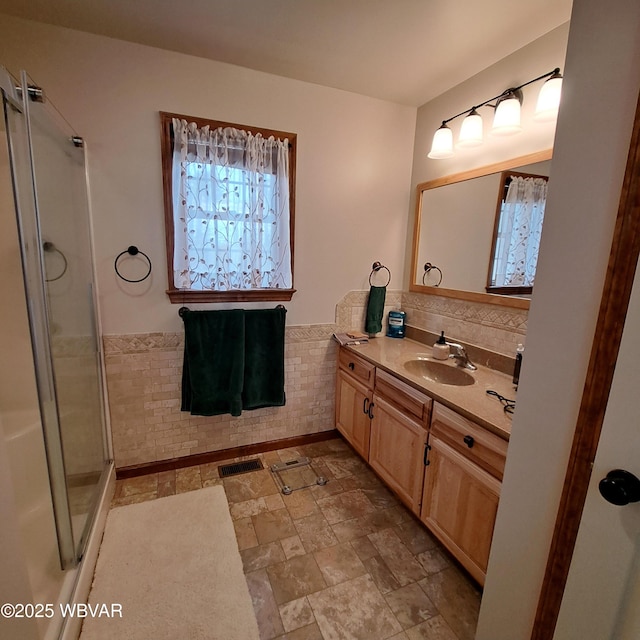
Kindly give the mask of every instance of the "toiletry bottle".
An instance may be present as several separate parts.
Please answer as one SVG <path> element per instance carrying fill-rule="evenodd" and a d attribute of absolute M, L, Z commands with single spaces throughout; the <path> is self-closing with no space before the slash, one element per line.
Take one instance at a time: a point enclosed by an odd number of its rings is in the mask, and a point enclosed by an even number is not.
<path fill-rule="evenodd" d="M 443 330 L 440 336 L 436 342 L 433 346 L 433 358 L 439 360 L 447 360 L 449 356 L 450 352 L 449 346 L 446 342 Z"/>
<path fill-rule="evenodd" d="M 388 316 L 388 330 L 385 336 L 397 338 L 404 338 L 405 332 L 406 313 L 399 310 L 390 310 Z"/>
<path fill-rule="evenodd" d="M 523 344 L 518 344 L 517 347 L 516 352 L 514 369 L 513 378 L 513 383 L 517 388 L 519 381 L 520 372 L 522 363 L 524 348 Z"/>

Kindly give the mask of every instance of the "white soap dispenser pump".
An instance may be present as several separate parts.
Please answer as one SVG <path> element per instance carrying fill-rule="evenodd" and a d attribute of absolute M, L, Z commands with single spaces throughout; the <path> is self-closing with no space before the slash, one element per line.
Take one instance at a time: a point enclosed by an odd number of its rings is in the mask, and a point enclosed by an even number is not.
<path fill-rule="evenodd" d="M 433 346 L 433 358 L 437 360 L 447 360 L 450 353 L 450 349 L 447 343 L 444 335 L 444 331 L 442 331 L 440 336 L 436 342 Z"/>

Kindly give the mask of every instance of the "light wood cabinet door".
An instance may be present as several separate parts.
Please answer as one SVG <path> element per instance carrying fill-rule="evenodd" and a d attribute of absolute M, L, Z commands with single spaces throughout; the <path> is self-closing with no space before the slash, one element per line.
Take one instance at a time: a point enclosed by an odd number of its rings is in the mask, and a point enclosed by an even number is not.
<path fill-rule="evenodd" d="M 341 369 L 337 371 L 336 390 L 336 427 L 353 447 L 365 460 L 369 461 L 370 421 L 369 410 L 372 398 L 372 392 L 369 388 Z"/>
<path fill-rule="evenodd" d="M 420 422 L 404 413 L 376 394 L 373 397 L 369 464 L 409 508 L 419 516 L 423 490 L 424 474 L 424 457 L 427 434 L 427 430 Z"/>
<path fill-rule="evenodd" d="M 500 491 L 500 482 L 492 476 L 432 434 L 430 438 L 429 464 L 426 468 L 421 519 L 457 558 L 480 584 L 484 584 Z"/>

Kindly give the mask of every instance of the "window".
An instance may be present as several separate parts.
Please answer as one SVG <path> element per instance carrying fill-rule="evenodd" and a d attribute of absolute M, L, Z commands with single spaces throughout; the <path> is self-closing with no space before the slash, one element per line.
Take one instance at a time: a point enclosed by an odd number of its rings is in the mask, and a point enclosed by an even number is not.
<path fill-rule="evenodd" d="M 531 294 L 534 282 L 546 202 L 548 177 L 544 176 L 507 171 L 503 171 L 498 204 L 487 292 L 515 295 Z"/>
<path fill-rule="evenodd" d="M 221 301 L 290 300 L 293 294 L 293 248 L 296 134 L 161 112 L 163 178 L 168 275 L 168 295 L 173 303 Z"/>

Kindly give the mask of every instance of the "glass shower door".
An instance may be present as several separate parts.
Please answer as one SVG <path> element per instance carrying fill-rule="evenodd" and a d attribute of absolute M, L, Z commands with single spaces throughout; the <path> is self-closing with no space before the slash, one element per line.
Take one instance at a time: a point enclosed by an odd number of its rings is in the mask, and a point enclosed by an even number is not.
<path fill-rule="evenodd" d="M 57 428 L 61 445 L 63 473 L 75 560 L 80 557 L 100 492 L 101 482 L 107 463 L 99 340 L 95 312 L 91 236 L 85 167 L 85 149 L 82 141 L 52 105 L 23 73 L 22 88 L 29 126 L 33 180 L 36 203 L 44 300 L 50 359 L 57 410 Z M 64 499 L 56 509 L 56 519 L 65 520 Z M 44 425 L 50 431 L 47 443 L 55 436 L 55 425 Z M 58 531 L 65 528 L 63 521 Z"/>

